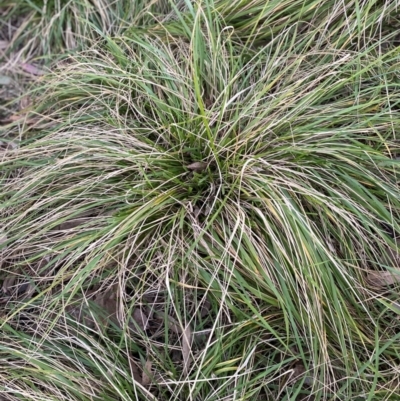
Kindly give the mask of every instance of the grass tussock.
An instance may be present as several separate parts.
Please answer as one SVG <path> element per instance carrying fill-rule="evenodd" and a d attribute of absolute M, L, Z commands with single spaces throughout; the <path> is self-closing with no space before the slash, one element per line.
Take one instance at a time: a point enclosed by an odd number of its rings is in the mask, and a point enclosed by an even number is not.
<path fill-rule="evenodd" d="M 51 58 L 58 52 L 63 52 L 80 49 L 98 37 L 99 33 L 106 34 L 115 34 L 127 26 L 146 26 L 155 22 L 160 15 L 168 14 L 171 9 L 170 3 L 165 0 L 154 1 L 150 2 L 140 0 L 133 2 L 124 0 L 120 1 L 109 1 L 99 0 L 95 1 L 81 0 L 74 1 L 68 0 L 3 0 L 0 6 L 0 25 L 1 39 L 9 41 L 7 53 L 16 52 L 21 56 L 25 58 L 44 56 Z"/>
<path fill-rule="evenodd" d="M 133 24 L 117 36 L 102 34 L 90 47 L 61 58 L 36 84 L 35 106 L 22 126 L 18 121 L 2 129 L 6 141 L 1 154 L 1 267 L 3 278 L 1 313 L 1 347 L 5 369 L 1 371 L 0 389 L 5 399 L 112 400 L 316 400 L 397 399 L 399 351 L 397 234 L 400 230 L 399 152 L 399 50 L 393 25 L 396 20 L 396 2 L 298 2 L 205 2 L 159 5 L 157 19 L 138 29 Z M 131 20 L 147 15 L 139 9 Z"/>

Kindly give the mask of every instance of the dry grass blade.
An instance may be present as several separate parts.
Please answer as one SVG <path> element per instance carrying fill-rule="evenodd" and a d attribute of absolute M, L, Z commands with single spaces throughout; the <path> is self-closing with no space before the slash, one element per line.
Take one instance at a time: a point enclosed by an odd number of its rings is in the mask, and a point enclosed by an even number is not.
<path fill-rule="evenodd" d="M 9 302 L 3 309 L 10 312 L 0 334 L 4 367 L 0 381 L 21 398 L 73 400 L 104 399 L 214 400 L 243 399 L 346 399 L 386 397 L 377 384 L 396 380 L 399 322 L 393 315 L 394 304 L 364 286 L 367 277 L 383 286 L 398 283 L 396 269 L 371 266 L 400 266 L 393 238 L 400 233 L 399 148 L 396 134 L 400 129 L 397 42 L 383 55 L 382 43 L 396 34 L 384 34 L 396 2 L 363 1 L 355 11 L 352 2 L 295 0 L 278 3 L 261 1 L 145 1 L 117 3 L 126 18 L 142 6 L 143 14 L 157 16 L 147 27 L 139 17 L 129 21 L 129 31 L 115 33 L 111 26 L 120 26 L 107 2 L 73 2 L 60 13 L 58 28 L 53 16 L 37 18 L 38 28 L 22 29 L 11 46 L 17 50 L 29 35 L 38 48 L 48 32 L 61 44 L 42 44 L 43 52 L 76 45 L 94 25 L 103 38 L 64 57 L 48 58 L 52 65 L 42 78 L 39 64 L 21 66 L 22 60 L 46 60 L 21 50 L 15 73 L 32 82 L 31 101 L 0 108 L 0 120 L 8 116 L 3 142 L 19 138 L 18 149 L 0 149 L 3 188 L 0 222 L 9 239 L 1 245 L 7 271 L 49 255 L 53 259 L 28 278 L 17 270 L 7 284 L 14 293 L 26 282 L 33 282 L 37 294 L 30 302 Z M 79 29 L 67 17 L 72 9 L 89 25 Z M 384 234 L 382 224 L 393 226 L 394 236 Z M 91 19 L 93 4 L 103 4 Z M 9 104 L 22 95 L 7 97 Z M 49 268 L 52 274 L 36 274 Z"/>

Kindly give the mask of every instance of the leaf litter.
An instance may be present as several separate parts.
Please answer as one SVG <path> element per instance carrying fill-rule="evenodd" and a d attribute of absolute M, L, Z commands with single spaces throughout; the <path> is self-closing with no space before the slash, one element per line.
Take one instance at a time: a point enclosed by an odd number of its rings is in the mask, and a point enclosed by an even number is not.
<path fill-rule="evenodd" d="M 12 83 L 12 79 L 9 77 L 4 75 L 0 75 L 0 85 L 10 85 Z"/>
<path fill-rule="evenodd" d="M 45 72 L 34 64 L 27 63 L 23 63 L 21 66 L 22 70 L 32 75 L 37 76 L 41 76 L 45 74 Z"/>
<path fill-rule="evenodd" d="M 7 239 L 8 239 L 6 234 L 5 233 L 1 228 L 0 230 L 0 250 L 2 247 L 2 245 L 6 243 Z M 0 141 L 0 145 L 1 147 L 1 143 Z"/>
<path fill-rule="evenodd" d="M 18 148 L 18 144 L 16 142 L 12 141 L 0 140 L 0 153 L 8 151 L 17 149 Z"/>
<path fill-rule="evenodd" d="M 190 370 L 191 364 L 191 350 L 192 346 L 193 334 L 191 328 L 189 324 L 183 329 L 179 323 L 172 317 L 168 315 L 168 326 L 170 330 L 176 334 L 181 335 L 182 341 L 182 350 L 183 368 L 183 372 L 186 376 Z"/>
<path fill-rule="evenodd" d="M 189 324 L 188 324 L 183 332 L 182 341 L 183 368 L 183 372 L 186 376 L 188 374 L 190 369 L 191 363 L 191 353 L 192 335 L 192 331 Z"/>
<path fill-rule="evenodd" d="M 186 166 L 187 169 L 194 171 L 200 172 L 206 169 L 208 165 L 207 163 L 201 162 L 195 162 Z"/>
<path fill-rule="evenodd" d="M 144 366 L 142 376 L 142 385 L 144 386 L 148 386 L 151 384 L 152 378 L 151 370 L 152 368 L 152 361 L 149 359 L 148 358 Z"/>
<path fill-rule="evenodd" d="M 9 44 L 9 41 L 5 40 L 0 40 L 0 50 L 4 50 L 8 48 Z"/>
<path fill-rule="evenodd" d="M 98 292 L 93 290 L 87 292 L 83 298 L 80 296 L 75 297 L 72 303 L 66 307 L 67 312 L 71 314 L 78 322 L 85 325 L 90 329 L 94 329 L 98 327 L 102 330 L 108 328 L 110 324 L 114 324 L 121 329 L 124 327 L 119 311 L 120 307 L 120 301 L 118 293 L 118 284 L 114 284 L 103 293 L 98 294 Z M 147 329 L 149 322 L 149 318 L 140 307 L 135 307 L 130 317 L 128 327 L 137 333 L 138 326 L 143 332 Z M 94 308 L 89 307 L 91 302 L 94 306 Z"/>
<path fill-rule="evenodd" d="M 40 280 L 47 277 L 51 274 L 54 267 L 50 265 L 50 256 L 45 256 L 37 262 L 33 263 L 26 263 L 26 265 L 18 267 L 3 278 L 3 282 L 1 288 L 2 292 L 5 296 L 5 301 L 12 299 L 26 300 L 32 297 L 38 286 Z"/>
<path fill-rule="evenodd" d="M 367 281 L 372 285 L 376 287 L 381 287 L 390 286 L 400 282 L 400 270 L 397 270 L 397 272 L 385 271 L 370 271 L 367 276 Z"/>
<path fill-rule="evenodd" d="M 172 332 L 176 334 L 180 340 L 180 356 L 175 363 L 181 362 L 183 375 L 189 374 L 192 363 L 192 352 L 193 334 L 192 327 L 188 324 L 184 325 L 170 315 L 165 319 L 165 313 L 155 309 L 157 298 L 143 295 L 140 304 L 134 307 L 128 319 L 123 314 L 124 306 L 121 302 L 121 293 L 122 288 L 119 283 L 114 283 L 103 292 L 98 288 L 88 290 L 69 299 L 59 312 L 49 311 L 45 321 L 50 321 L 57 317 L 59 329 L 63 330 L 69 327 L 75 333 L 75 325 L 69 326 L 74 321 L 81 327 L 85 327 L 91 331 L 104 334 L 113 324 L 121 329 L 127 326 L 134 333 L 150 337 L 156 326 L 166 324 Z M 22 300 L 32 296 L 32 293 L 36 290 L 35 279 L 49 273 L 50 257 L 45 257 L 30 268 L 36 272 L 32 280 L 21 274 L 10 276 L 3 283 L 3 289 L 6 294 L 17 296 Z M 131 373 L 136 382 L 142 386 L 148 386 L 155 380 L 151 373 L 152 367 L 152 361 L 148 358 L 143 367 L 133 357 L 126 363 L 129 363 Z M 209 311 L 210 305 L 206 303 L 202 315 Z M 7 236 L 1 237 L 6 242 Z"/>
<path fill-rule="evenodd" d="M 135 323 L 136 323 L 139 328 L 143 331 L 147 330 L 149 323 L 149 319 L 147 315 L 145 314 L 141 308 L 135 308 L 132 314 L 132 316 L 133 322 L 130 322 L 129 327 L 135 331 L 137 331 L 137 329 Z"/>

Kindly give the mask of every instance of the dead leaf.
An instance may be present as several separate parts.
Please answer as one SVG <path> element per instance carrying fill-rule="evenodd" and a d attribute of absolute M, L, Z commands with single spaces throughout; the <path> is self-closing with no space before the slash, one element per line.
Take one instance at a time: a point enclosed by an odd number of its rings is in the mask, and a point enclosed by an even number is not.
<path fill-rule="evenodd" d="M 35 267 L 35 271 L 39 276 L 46 277 L 50 270 L 50 267 L 48 267 L 49 261 L 50 263 L 50 258 L 49 256 L 45 256 L 37 263 Z"/>
<path fill-rule="evenodd" d="M 8 239 L 6 234 L 5 234 L 3 230 L 0 230 L 0 249 L 2 244 L 3 246 L 4 242 L 5 244 L 7 240 Z"/>
<path fill-rule="evenodd" d="M 294 365 L 291 376 L 289 380 L 290 383 L 296 382 L 304 378 L 304 384 L 307 385 L 312 385 L 314 381 L 312 377 L 308 376 L 304 377 L 307 372 L 306 368 L 302 362 L 298 362 Z"/>
<path fill-rule="evenodd" d="M 187 375 L 190 369 L 191 361 L 191 352 L 192 336 L 192 332 L 190 326 L 191 325 L 187 325 L 183 333 L 182 342 L 183 367 L 183 372 L 186 376 Z"/>
<path fill-rule="evenodd" d="M 6 277 L 4 281 L 3 280 L 2 290 L 5 295 L 9 297 L 16 297 L 20 299 L 26 299 L 31 297 L 35 290 L 34 285 L 26 280 L 21 281 L 21 277 L 17 274 L 13 274 Z"/>
<path fill-rule="evenodd" d="M 178 321 L 177 321 L 172 317 L 168 315 L 168 321 L 167 323 L 170 330 L 176 334 L 182 334 L 182 345 L 183 367 L 183 371 L 185 375 L 189 372 L 191 363 L 191 348 L 193 336 L 192 331 L 189 324 L 183 331 L 181 326 Z M 158 315 L 162 314 L 157 313 Z"/>
<path fill-rule="evenodd" d="M 15 114 L 1 120 L 0 121 L 1 123 L 5 124 L 17 122 L 22 122 L 30 126 L 38 123 L 42 120 L 41 119 L 40 117 L 28 117 L 24 114 L 18 115 L 19 114 Z"/>
<path fill-rule="evenodd" d="M 57 230 L 68 230 L 79 227 L 88 222 L 88 219 L 86 218 L 76 218 L 64 222 L 56 227 Z"/>
<path fill-rule="evenodd" d="M 304 374 L 306 371 L 305 367 L 304 367 L 303 363 L 299 362 L 298 362 L 293 366 L 292 380 L 296 381 L 300 379 Z"/>
<path fill-rule="evenodd" d="M 303 396 L 299 395 L 300 398 L 297 398 L 296 401 L 315 401 L 315 396 L 312 394 L 308 394 L 310 395 L 305 395 Z"/>
<path fill-rule="evenodd" d="M 128 360 L 130 368 L 131 374 L 136 382 L 142 384 L 142 375 L 140 374 L 140 370 L 138 365 L 136 361 L 134 359 L 132 355 L 128 355 Z"/>
<path fill-rule="evenodd" d="M 400 283 L 400 270 L 399 270 L 395 273 L 396 272 L 384 271 L 370 271 L 367 276 L 367 280 L 370 285 L 380 287 L 389 286 L 398 283 Z"/>
<path fill-rule="evenodd" d="M 2 249 L 3 249 L 7 246 L 3 245 L 5 244 L 7 240 L 7 235 L 2 231 L 4 230 L 0 230 L 0 270 L 2 267 L 3 263 L 3 259 L 1 255 L 2 253 Z"/>
<path fill-rule="evenodd" d="M 0 50 L 4 50 L 5 49 L 9 46 L 9 42 L 5 40 L 0 40 Z"/>
<path fill-rule="evenodd" d="M 65 308 L 65 310 L 72 318 L 75 322 L 82 324 L 86 327 L 92 330 L 96 328 L 96 323 L 93 318 L 88 307 L 88 306 L 82 298 L 77 295 Z"/>
<path fill-rule="evenodd" d="M 4 279 L 2 287 L 2 292 L 7 295 L 11 295 L 13 292 L 13 290 L 14 284 L 16 280 L 16 276 L 14 275 L 9 275 Z"/>
<path fill-rule="evenodd" d="M 393 266 L 397 267 L 398 266 L 400 265 L 400 254 L 397 252 L 391 249 L 387 251 L 388 254 L 391 259 Z"/>
<path fill-rule="evenodd" d="M 67 49 L 71 50 L 76 48 L 76 43 L 75 39 L 74 34 L 71 28 L 71 25 L 68 21 L 67 29 L 66 27 L 65 34 L 65 41 L 67 48 Z"/>
<path fill-rule="evenodd" d="M 154 316 L 154 308 L 156 300 L 155 296 L 143 295 L 142 300 L 145 304 L 144 310 L 147 317 L 147 321 L 149 322 L 149 321 L 153 320 Z"/>
<path fill-rule="evenodd" d="M 188 169 L 194 171 L 202 171 L 206 169 L 208 165 L 207 163 L 201 162 L 195 162 L 185 167 Z"/>
<path fill-rule="evenodd" d="M 209 300 L 205 299 L 205 301 L 201 303 L 200 312 L 200 316 L 203 318 L 209 314 L 211 308 L 211 304 Z"/>
<path fill-rule="evenodd" d="M 19 108 L 22 110 L 28 108 L 31 104 L 32 103 L 30 97 L 28 95 L 21 97 L 19 104 Z"/>
<path fill-rule="evenodd" d="M 141 308 L 135 308 L 132 314 L 132 319 L 136 322 L 138 327 L 143 331 L 147 330 L 148 324 L 148 319 L 147 315 L 143 312 Z M 129 323 L 129 327 L 135 331 L 136 331 L 136 325 L 133 323 Z"/>
<path fill-rule="evenodd" d="M 0 141 L 0 151 L 14 150 L 18 148 L 18 144 L 12 141 L 4 142 L 6 141 Z"/>
<path fill-rule="evenodd" d="M 398 321 L 400 318 L 400 304 L 396 302 L 391 302 L 388 306 L 390 310 L 394 311 L 398 316 L 396 318 Z"/>
<path fill-rule="evenodd" d="M 15 115 L 12 115 L 8 117 L 1 120 L 2 123 L 10 123 L 15 122 L 21 119 L 24 116 L 17 115 L 13 114 Z"/>
<path fill-rule="evenodd" d="M 111 322 L 121 329 L 123 328 L 123 325 L 118 317 L 119 302 L 118 291 L 118 284 L 114 284 L 104 292 L 96 295 L 95 291 L 88 291 L 85 295 L 85 297 L 97 306 L 97 310 L 91 310 L 88 303 L 81 298 L 78 298 L 67 307 L 67 311 L 74 319 L 92 329 L 96 327 L 107 328 Z M 138 327 L 142 330 L 146 330 L 148 326 L 149 320 L 148 316 L 139 308 L 135 308 L 131 317 L 134 321 L 129 321 L 129 327 L 136 332 Z"/>
<path fill-rule="evenodd" d="M 117 285 L 112 285 L 108 290 L 102 293 L 98 294 L 93 290 L 85 292 L 84 298 L 81 296 L 77 296 L 67 305 L 65 309 L 75 321 L 86 326 L 88 328 L 93 330 L 96 329 L 102 330 L 108 328 L 111 321 L 120 327 L 117 317 L 117 309 L 118 305 L 117 300 Z M 96 308 L 90 307 L 92 305 L 98 306 Z"/>
<path fill-rule="evenodd" d="M 0 75 L 0 85 L 10 85 L 12 81 L 12 79 L 10 77 L 2 75 Z"/>
<path fill-rule="evenodd" d="M 102 294 L 98 295 L 94 298 L 94 302 L 105 312 L 105 316 L 101 320 L 102 326 L 107 327 L 110 321 L 117 325 L 117 326 L 121 328 L 121 325 L 119 321 L 117 316 L 118 308 L 118 288 L 117 284 L 114 284 L 106 291 Z"/>
<path fill-rule="evenodd" d="M 181 362 L 182 358 L 182 352 L 177 349 L 173 349 L 175 350 L 172 350 L 171 357 L 172 362 L 179 364 Z"/>
<path fill-rule="evenodd" d="M 172 317 L 168 315 L 168 326 L 170 330 L 176 334 L 181 334 L 182 332 L 182 330 L 178 322 Z"/>
<path fill-rule="evenodd" d="M 24 71 L 28 73 L 36 76 L 40 76 L 45 74 L 45 72 L 36 66 L 32 64 L 28 63 L 23 63 L 21 66 L 21 67 Z"/>
<path fill-rule="evenodd" d="M 151 384 L 152 378 L 151 372 L 152 364 L 151 360 L 148 359 L 145 364 L 142 375 L 142 384 L 143 386 L 147 386 Z"/>

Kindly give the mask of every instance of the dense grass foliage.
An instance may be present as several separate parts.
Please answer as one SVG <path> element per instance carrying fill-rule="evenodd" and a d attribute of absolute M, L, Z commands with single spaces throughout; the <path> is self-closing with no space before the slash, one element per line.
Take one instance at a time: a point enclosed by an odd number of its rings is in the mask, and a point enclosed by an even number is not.
<path fill-rule="evenodd" d="M 55 53 L 69 51 L 75 49 L 81 49 L 89 45 L 90 41 L 98 38 L 100 32 L 104 34 L 114 34 L 131 26 L 144 26 L 156 23 L 158 16 L 165 16 L 172 11 L 170 3 L 165 0 L 155 2 L 139 0 L 134 1 L 124 0 L 111 1 L 101 0 L 92 1 L 82 0 L 2 0 L 0 7 L 0 30 L 4 39 L 9 40 L 8 52 L 14 51 L 21 52 L 26 56 L 45 56 L 54 57 Z"/>
<path fill-rule="evenodd" d="M 75 30 L 86 36 L 79 51 L 55 55 L 51 72 L 34 82 L 32 111 L 21 120 L 0 128 L 4 139 L 0 162 L 1 173 L 0 236 L 2 289 L 0 350 L 2 358 L 0 393 L 6 400 L 342 400 L 398 400 L 399 329 L 397 236 L 400 229 L 399 150 L 400 104 L 399 49 L 396 37 L 396 2 L 354 2 L 293 0 L 284 2 L 204 1 L 198 2 L 150 2 L 127 10 L 120 1 L 107 8 L 99 2 L 66 3 L 65 7 L 97 7 L 102 23 L 86 25 L 77 17 Z M 40 50 L 62 49 L 49 35 Z M 42 28 L 27 23 L 31 30 L 49 27 L 50 14 L 42 14 Z M 33 2 L 13 2 L 14 6 L 32 6 Z M 104 30 L 103 21 L 117 30 Z M 54 39 L 63 37 L 53 29 Z"/>

